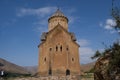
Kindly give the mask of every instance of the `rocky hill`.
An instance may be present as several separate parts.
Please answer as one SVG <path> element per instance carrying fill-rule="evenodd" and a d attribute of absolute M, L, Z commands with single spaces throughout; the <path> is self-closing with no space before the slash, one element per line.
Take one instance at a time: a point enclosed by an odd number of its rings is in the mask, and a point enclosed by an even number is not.
<path fill-rule="evenodd" d="M 12 73 L 25 74 L 29 74 L 27 70 L 26 70 L 22 67 L 12 63 L 1 58 L 0 59 L 0 69 L 5 70 L 3 71 Z"/>
<path fill-rule="evenodd" d="M 82 73 L 90 71 L 94 66 L 95 64 L 95 62 L 90 62 L 92 63 L 83 64 L 82 63 L 80 67 L 81 71 L 82 72 L 84 72 Z"/>

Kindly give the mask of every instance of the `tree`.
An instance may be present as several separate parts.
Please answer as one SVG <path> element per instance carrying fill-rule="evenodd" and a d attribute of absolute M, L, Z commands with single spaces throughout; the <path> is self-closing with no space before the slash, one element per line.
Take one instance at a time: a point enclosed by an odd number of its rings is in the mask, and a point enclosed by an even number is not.
<path fill-rule="evenodd" d="M 112 46 L 111 46 L 107 48 L 102 52 L 96 51 L 95 55 L 90 58 L 95 59 L 97 58 L 96 65 L 95 63 L 94 69 L 94 73 L 95 77 L 94 75 L 95 80 L 116 80 L 116 78 L 118 78 L 117 80 L 120 80 L 120 41 L 113 43 Z M 120 36 L 120 7 L 116 6 L 115 3 L 117 0 L 112 0 L 112 16 L 116 23 L 116 24 L 115 26 L 111 26 L 114 27 L 117 31 Z"/>
<path fill-rule="evenodd" d="M 111 49 L 111 53 L 110 51 L 111 56 L 110 60 L 109 64 L 110 62 L 109 66 L 109 70 L 111 74 L 111 71 L 116 71 L 117 74 L 117 72 L 120 73 L 120 44 L 118 43 L 114 43 L 112 48 Z"/>
<path fill-rule="evenodd" d="M 100 57 L 101 55 L 101 53 L 97 50 L 95 54 L 91 57 L 91 59 L 95 59 Z"/>
<path fill-rule="evenodd" d="M 120 7 L 116 6 L 115 5 L 115 1 L 117 0 L 112 0 L 112 16 L 114 19 L 116 23 L 116 26 L 113 27 L 119 32 L 120 35 Z"/>

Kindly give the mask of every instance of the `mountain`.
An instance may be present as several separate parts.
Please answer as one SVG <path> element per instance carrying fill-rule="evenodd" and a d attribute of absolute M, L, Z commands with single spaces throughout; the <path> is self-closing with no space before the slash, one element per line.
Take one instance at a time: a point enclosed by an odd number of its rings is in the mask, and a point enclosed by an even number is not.
<path fill-rule="evenodd" d="M 90 62 L 92 63 L 83 64 L 82 63 L 80 67 L 81 71 L 82 72 L 88 72 L 89 71 L 94 67 L 95 63 L 96 62 Z"/>
<path fill-rule="evenodd" d="M 26 70 L 22 67 L 12 63 L 1 58 L 0 59 L 0 69 L 5 70 L 3 71 L 12 73 L 23 74 L 29 74 L 27 70 Z"/>
<path fill-rule="evenodd" d="M 37 66 L 25 66 L 24 68 L 30 73 L 34 75 L 35 74 L 37 73 Z"/>

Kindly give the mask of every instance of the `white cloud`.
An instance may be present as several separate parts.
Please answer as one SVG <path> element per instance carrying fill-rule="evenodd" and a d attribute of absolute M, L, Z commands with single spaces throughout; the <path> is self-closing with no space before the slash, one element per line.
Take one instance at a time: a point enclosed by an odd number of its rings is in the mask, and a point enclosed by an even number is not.
<path fill-rule="evenodd" d="M 118 30 L 118 33 L 120 33 L 120 30 Z"/>
<path fill-rule="evenodd" d="M 38 21 L 35 21 L 32 23 L 34 27 L 34 31 L 39 32 L 43 32 L 43 30 L 47 31 L 48 22 L 47 22 L 49 17 L 57 10 L 57 7 L 53 6 L 49 6 L 47 7 L 33 8 L 22 8 L 18 9 L 16 14 L 17 16 L 23 18 L 21 17 L 29 16 L 33 16 L 38 19 L 36 20 Z M 78 17 L 72 14 L 76 12 L 76 9 L 73 8 L 71 9 L 64 10 L 66 9 L 60 10 L 65 12 L 63 12 L 66 17 L 68 17 L 69 21 L 69 24 L 74 24 L 75 21 L 78 21 L 77 18 L 78 20 Z"/>
<path fill-rule="evenodd" d="M 105 28 L 105 29 L 109 30 L 113 29 L 110 25 L 106 25 Z"/>
<path fill-rule="evenodd" d="M 36 19 L 37 17 L 37 21 L 33 22 L 32 24 L 33 24 L 35 29 L 34 30 L 38 32 L 48 31 L 46 30 L 47 28 L 47 23 L 48 25 L 47 20 L 50 15 L 51 14 L 58 8 L 56 7 L 52 7 L 48 6 L 50 7 L 43 7 L 35 9 L 31 8 L 22 8 L 18 10 L 17 9 L 17 14 L 15 14 L 19 17 L 30 16 L 35 16 Z"/>
<path fill-rule="evenodd" d="M 109 30 L 113 29 L 114 26 L 116 26 L 116 24 L 115 20 L 111 19 L 107 19 L 105 25 L 105 29 Z"/>
<path fill-rule="evenodd" d="M 86 56 L 93 55 L 94 54 L 94 50 L 91 49 L 93 48 L 87 47 L 82 47 L 80 48 L 81 56 Z"/>
<path fill-rule="evenodd" d="M 24 16 L 29 15 L 33 15 L 37 16 L 44 17 L 49 14 L 53 12 L 54 10 L 55 12 L 56 7 L 43 7 L 41 8 L 34 9 L 30 8 L 22 8 L 18 11 L 17 16 L 21 17 Z"/>
<path fill-rule="evenodd" d="M 78 39 L 78 44 L 81 46 L 86 46 L 90 44 L 88 40 L 84 39 L 80 39 L 79 41 Z"/>
<path fill-rule="evenodd" d="M 80 62 L 83 63 L 88 63 L 94 61 L 90 58 L 94 55 L 95 52 L 92 48 L 88 47 L 80 47 L 79 52 L 80 50 Z"/>
<path fill-rule="evenodd" d="M 92 60 L 90 55 L 89 57 L 87 56 L 83 56 L 85 57 L 81 57 L 80 60 L 80 64 L 86 64 L 92 62 L 96 61 L 94 60 Z"/>
<path fill-rule="evenodd" d="M 36 22 L 34 22 L 34 25 L 38 25 L 47 26 L 48 22 L 47 23 L 48 18 L 46 17 L 45 16 L 43 20 L 43 18 L 40 19 Z"/>
<path fill-rule="evenodd" d="M 105 19 L 107 20 L 103 23 L 99 23 L 99 26 L 104 28 L 104 29 L 109 31 L 111 34 L 116 33 L 116 30 L 113 28 L 117 25 L 116 24 L 115 20 L 111 19 Z"/>
<path fill-rule="evenodd" d="M 15 14 L 19 17 L 30 16 L 36 16 L 38 20 L 39 21 L 35 22 L 33 23 L 36 24 L 38 27 L 38 25 L 47 26 L 46 23 L 47 25 L 47 20 L 50 15 L 50 14 L 54 13 L 57 9 L 57 7 L 52 6 L 54 7 L 48 6 L 50 7 L 43 7 L 35 9 L 33 8 L 21 8 L 17 10 L 17 14 Z M 67 10 L 63 10 L 65 14 L 66 12 L 67 14 L 67 18 L 68 16 L 69 22 L 70 24 L 74 23 L 76 21 L 77 17 L 73 16 L 71 16 L 76 10 L 72 8 L 73 9 Z"/>
<path fill-rule="evenodd" d="M 79 39 L 78 42 L 79 43 L 81 47 L 79 48 L 80 56 L 80 62 L 85 64 L 86 63 L 92 62 L 94 60 L 91 59 L 91 55 L 92 57 L 95 52 L 90 46 L 89 48 L 90 42 L 88 40 L 84 39 Z"/>
<path fill-rule="evenodd" d="M 74 8 L 70 8 L 72 9 L 66 9 L 62 10 L 65 11 L 63 12 L 67 14 L 63 14 L 69 19 L 69 24 L 74 24 L 74 22 L 79 21 L 79 16 L 77 16 L 73 13 L 76 13 L 78 11 Z"/>

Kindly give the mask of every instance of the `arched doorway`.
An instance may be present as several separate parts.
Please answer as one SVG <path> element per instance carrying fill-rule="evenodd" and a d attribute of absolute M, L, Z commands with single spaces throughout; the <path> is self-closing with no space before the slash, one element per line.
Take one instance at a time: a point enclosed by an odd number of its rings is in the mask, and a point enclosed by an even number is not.
<path fill-rule="evenodd" d="M 66 76 L 69 75 L 70 75 L 70 70 L 68 68 L 66 71 Z"/>
<path fill-rule="evenodd" d="M 52 75 L 52 71 L 53 70 L 49 69 L 49 75 Z"/>

